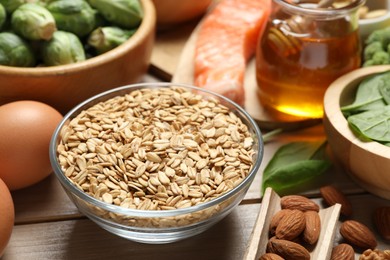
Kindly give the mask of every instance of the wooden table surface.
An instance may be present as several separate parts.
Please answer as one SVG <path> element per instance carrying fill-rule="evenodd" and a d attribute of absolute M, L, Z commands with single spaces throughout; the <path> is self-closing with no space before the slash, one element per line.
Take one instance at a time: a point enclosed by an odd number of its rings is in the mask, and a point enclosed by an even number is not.
<path fill-rule="evenodd" d="M 317 140 L 325 138 L 323 126 L 319 124 L 309 128 L 283 133 L 265 144 L 264 157 L 258 174 L 241 204 L 229 215 L 210 229 L 191 238 L 170 244 L 156 245 L 143 244 L 130 241 L 116 236 L 102 229 L 80 213 L 67 196 L 53 174 L 38 184 L 12 193 L 16 211 L 15 224 L 10 241 L 1 260 L 39 259 L 146 259 L 150 260 L 155 259 L 204 259 L 242 259 L 254 224 L 261 205 L 261 198 L 260 189 L 262 172 L 275 151 L 283 144 L 293 141 L 302 140 Z M 354 211 L 353 219 L 359 220 L 375 231 L 371 219 L 372 210 L 380 206 L 390 206 L 390 201 L 379 198 L 369 194 L 355 184 L 335 162 L 329 170 L 319 178 L 318 183 L 310 189 L 302 193 L 320 202 L 318 187 L 327 184 L 332 184 L 342 189 L 348 196 L 352 202 Z M 142 81 L 168 81 L 174 69 L 177 55 L 189 32 L 191 27 L 183 27 L 184 34 L 179 32 L 159 33 L 157 38 L 156 49 L 152 57 L 152 64 L 148 74 L 143 77 Z M 380 249 L 390 248 L 390 242 L 384 240 L 376 233 Z M 165 69 L 161 64 L 171 55 L 171 61 Z M 335 244 L 341 241 L 341 236 L 337 234 Z M 172 58 L 173 52 L 176 56 Z"/>

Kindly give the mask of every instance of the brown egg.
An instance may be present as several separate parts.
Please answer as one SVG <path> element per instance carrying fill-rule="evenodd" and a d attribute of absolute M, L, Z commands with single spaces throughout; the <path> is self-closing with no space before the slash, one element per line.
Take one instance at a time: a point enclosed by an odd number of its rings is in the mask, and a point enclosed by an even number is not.
<path fill-rule="evenodd" d="M 62 115 L 55 109 L 43 103 L 34 101 L 16 101 L 0 106 L 0 177 L 6 184 L 10 190 L 14 190 L 23 188 L 39 182 L 50 174 L 52 170 L 49 158 L 49 145 L 51 137 L 56 127 L 62 119 Z"/>
<path fill-rule="evenodd" d="M 1 200 L 0 207 L 0 258 L 1 258 L 8 243 L 13 229 L 14 223 L 14 206 L 12 198 L 9 190 L 3 181 L 0 178 L 0 202 Z"/>

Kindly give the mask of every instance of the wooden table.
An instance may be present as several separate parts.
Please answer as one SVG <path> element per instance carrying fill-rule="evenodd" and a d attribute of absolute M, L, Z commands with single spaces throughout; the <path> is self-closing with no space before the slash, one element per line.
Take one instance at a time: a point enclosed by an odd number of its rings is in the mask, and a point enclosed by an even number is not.
<path fill-rule="evenodd" d="M 325 138 L 323 128 L 321 124 L 312 127 L 285 133 L 276 137 L 266 144 L 262 166 L 242 203 L 229 215 L 206 232 L 188 239 L 170 244 L 158 245 L 152 245 L 136 243 L 113 235 L 102 229 L 80 213 L 67 196 L 54 175 L 31 187 L 18 191 L 12 192 L 16 214 L 15 224 L 11 238 L 2 260 L 27 259 L 119 259 L 170 259 L 214 259 L 242 259 L 255 221 L 261 205 L 260 185 L 262 172 L 277 148 L 286 143 L 298 140 L 316 140 Z M 356 185 L 336 163 L 332 168 L 319 178 L 318 183 L 310 190 L 306 190 L 303 194 L 315 199 L 320 203 L 318 188 L 322 185 L 333 184 L 343 190 L 351 200 L 355 212 L 353 218 L 362 222 L 374 230 L 371 220 L 371 213 L 377 206 L 390 206 L 390 201 L 379 198 L 369 194 Z M 156 49 L 153 54 L 151 68 L 141 81 L 168 81 L 174 69 L 177 58 L 172 57 L 167 67 L 160 67 L 172 53 L 177 56 L 191 28 L 186 25 L 177 31 L 166 33 L 159 33 L 157 38 Z M 380 249 L 390 248 L 390 241 L 383 241 L 377 233 Z M 338 233 L 335 244 L 342 240 Z"/>

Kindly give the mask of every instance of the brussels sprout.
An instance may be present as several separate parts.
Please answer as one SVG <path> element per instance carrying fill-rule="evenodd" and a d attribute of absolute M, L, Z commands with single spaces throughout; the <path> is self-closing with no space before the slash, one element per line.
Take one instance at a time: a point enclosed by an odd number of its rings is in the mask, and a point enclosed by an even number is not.
<path fill-rule="evenodd" d="M 126 29 L 131 29 L 137 27 L 140 23 L 143 17 L 143 13 L 141 5 L 139 0 L 89 0 L 90 5 L 94 8 L 98 10 L 106 20 L 116 25 Z"/>
<path fill-rule="evenodd" d="M 88 39 L 88 44 L 95 48 L 98 54 L 101 54 L 115 48 L 124 42 L 128 39 L 135 33 L 135 29 L 131 30 L 125 30 L 118 27 L 99 27 L 93 31 L 90 35 Z"/>
<path fill-rule="evenodd" d="M 0 63 L 1 65 L 21 67 L 30 67 L 35 66 L 35 59 L 34 54 L 30 47 L 22 38 L 17 35 L 13 33 L 7 32 L 2 32 L 0 35 Z"/>
<path fill-rule="evenodd" d="M 82 37 L 90 33 L 95 27 L 96 22 L 95 20 L 96 14 L 96 10 L 92 9 L 90 5 L 86 1 L 82 0 L 57 0 L 49 2 L 46 8 L 50 11 L 54 17 L 58 29 L 61 30 L 71 32 L 75 34 L 80 37 Z"/>
<path fill-rule="evenodd" d="M 97 11 L 96 10 L 95 17 L 95 26 L 94 30 L 95 29 L 99 27 L 109 26 L 111 24 Z"/>
<path fill-rule="evenodd" d="M 0 4 L 2 4 L 7 12 L 7 13 L 11 14 L 12 13 L 20 6 L 26 3 L 35 3 L 39 1 L 37 0 L 0 0 Z"/>
<path fill-rule="evenodd" d="M 78 37 L 74 34 L 69 32 L 61 31 L 56 31 L 53 35 L 51 40 L 43 43 L 42 48 L 42 57 L 45 65 L 50 66 L 69 64 L 78 62 L 86 60 L 85 53 L 82 45 Z"/>
<path fill-rule="evenodd" d="M 32 40 L 47 40 L 51 39 L 56 28 L 55 20 L 51 13 L 45 8 L 37 4 L 32 3 L 28 3 L 22 5 L 15 10 L 12 15 L 11 20 L 11 25 L 14 31 L 21 36 L 27 39 Z"/>
<path fill-rule="evenodd" d="M 7 15 L 6 11 L 3 5 L 0 2 L 0 29 L 1 29 L 3 25 L 4 25 L 6 21 Z"/>

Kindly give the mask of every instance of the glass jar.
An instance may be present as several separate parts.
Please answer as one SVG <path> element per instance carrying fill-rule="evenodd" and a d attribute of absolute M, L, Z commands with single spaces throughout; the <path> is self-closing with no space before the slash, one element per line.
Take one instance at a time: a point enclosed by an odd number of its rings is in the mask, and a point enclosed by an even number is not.
<path fill-rule="evenodd" d="M 331 0 L 314 1 L 306 0 L 272 0 L 272 11 L 263 34 L 258 44 L 256 52 L 256 78 L 258 86 L 258 94 L 262 105 L 267 109 L 284 118 L 288 116 L 304 118 L 321 118 L 323 114 L 323 99 L 326 89 L 335 79 L 348 72 L 361 66 L 361 47 L 358 29 L 358 8 L 364 4 L 365 0 L 356 0 L 344 6 L 333 7 Z"/>

